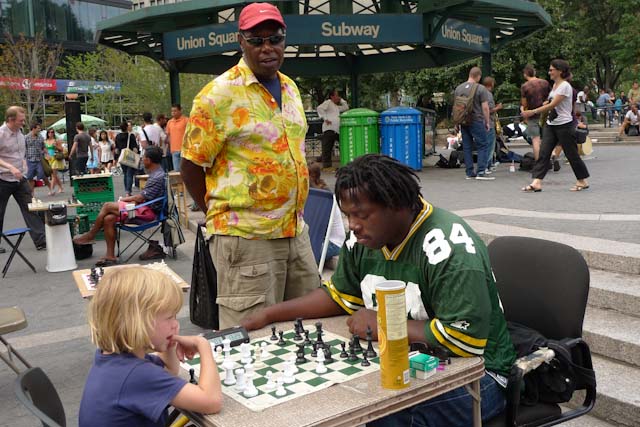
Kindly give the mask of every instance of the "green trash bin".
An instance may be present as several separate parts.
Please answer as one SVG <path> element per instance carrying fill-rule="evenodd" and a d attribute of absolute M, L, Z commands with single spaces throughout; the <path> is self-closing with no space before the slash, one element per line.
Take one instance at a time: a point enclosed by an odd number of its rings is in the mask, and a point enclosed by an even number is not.
<path fill-rule="evenodd" d="M 77 235 L 85 233 L 89 231 L 90 227 L 89 219 L 87 214 L 80 214 L 78 215 L 68 215 L 67 220 L 70 230 L 72 239 Z"/>
<path fill-rule="evenodd" d="M 362 155 L 370 153 L 379 153 L 379 139 L 378 122 L 379 114 L 375 111 L 363 108 L 357 108 L 344 112 L 340 117 L 340 165 L 343 166 Z"/>

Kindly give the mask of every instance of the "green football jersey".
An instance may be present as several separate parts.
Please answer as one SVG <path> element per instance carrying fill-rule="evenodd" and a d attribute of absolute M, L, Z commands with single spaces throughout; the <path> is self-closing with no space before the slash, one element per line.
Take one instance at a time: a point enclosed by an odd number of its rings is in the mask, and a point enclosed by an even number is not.
<path fill-rule="evenodd" d="M 515 358 L 515 352 L 506 325 L 490 264 L 488 253 L 485 244 L 470 227 L 459 217 L 445 210 L 434 207 L 423 199 L 423 209 L 416 218 L 403 242 L 395 248 L 370 249 L 358 243 L 352 232 L 340 252 L 337 269 L 331 279 L 323 285 L 334 301 L 350 314 L 362 307 L 376 310 L 375 285 L 384 280 L 400 280 L 406 283 L 407 319 L 426 320 L 425 339 L 430 346 L 443 346 L 455 355 L 463 357 L 484 356 L 486 368 L 490 371 L 507 375 Z"/>

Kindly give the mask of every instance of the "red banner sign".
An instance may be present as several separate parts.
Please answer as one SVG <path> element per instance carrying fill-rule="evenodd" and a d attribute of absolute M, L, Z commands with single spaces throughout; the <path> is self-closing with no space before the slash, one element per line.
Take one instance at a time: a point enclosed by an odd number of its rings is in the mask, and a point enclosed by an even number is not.
<path fill-rule="evenodd" d="M 56 91 L 56 79 L 36 79 L 20 78 L 4 77 L 0 77 L 0 88 L 4 87 L 15 90 L 31 90 Z"/>

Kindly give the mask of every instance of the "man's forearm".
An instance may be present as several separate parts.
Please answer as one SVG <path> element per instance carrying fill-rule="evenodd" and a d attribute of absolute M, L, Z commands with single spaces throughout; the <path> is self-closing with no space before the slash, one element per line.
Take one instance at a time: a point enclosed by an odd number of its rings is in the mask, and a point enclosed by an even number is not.
<path fill-rule="evenodd" d="M 181 176 L 186 187 L 194 201 L 205 214 L 208 210 L 205 202 L 206 190 L 205 172 L 203 168 L 184 158 L 181 161 Z"/>
<path fill-rule="evenodd" d="M 340 315 L 345 313 L 329 296 L 325 290 L 318 288 L 301 297 L 288 300 L 278 304 L 265 308 L 265 313 L 270 323 L 285 321 L 301 317 L 309 319 L 314 318 L 319 318 Z"/>

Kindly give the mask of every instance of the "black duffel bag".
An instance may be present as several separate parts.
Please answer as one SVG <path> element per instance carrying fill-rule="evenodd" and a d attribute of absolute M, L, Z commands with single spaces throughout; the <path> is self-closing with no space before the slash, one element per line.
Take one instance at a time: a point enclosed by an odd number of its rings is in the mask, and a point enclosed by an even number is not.
<path fill-rule="evenodd" d="M 208 243 L 205 239 L 202 231 L 202 227 L 198 226 L 197 234 L 194 252 L 190 296 L 189 305 L 191 322 L 203 328 L 216 330 L 219 329 L 218 304 L 216 304 L 217 292 L 217 273 L 209 252 Z"/>

